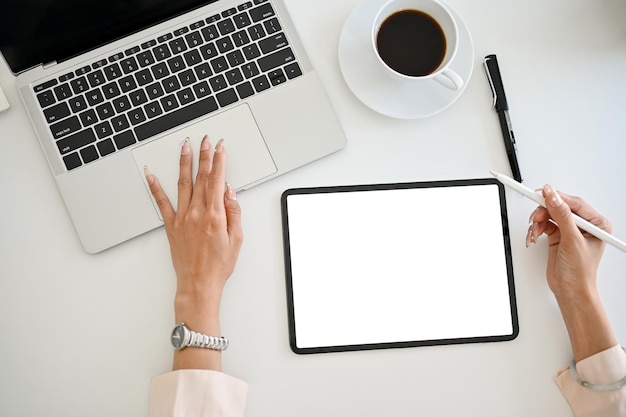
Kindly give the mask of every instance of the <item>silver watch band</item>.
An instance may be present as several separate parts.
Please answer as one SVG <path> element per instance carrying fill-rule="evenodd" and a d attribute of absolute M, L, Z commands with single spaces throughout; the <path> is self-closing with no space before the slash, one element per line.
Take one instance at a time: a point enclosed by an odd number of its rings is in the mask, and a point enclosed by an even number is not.
<path fill-rule="evenodd" d="M 227 349 L 229 342 L 227 338 L 223 337 L 219 337 L 211 336 L 193 331 L 189 329 L 190 335 L 190 339 L 187 344 L 188 347 L 194 347 L 207 348 L 217 350 L 223 350 Z"/>

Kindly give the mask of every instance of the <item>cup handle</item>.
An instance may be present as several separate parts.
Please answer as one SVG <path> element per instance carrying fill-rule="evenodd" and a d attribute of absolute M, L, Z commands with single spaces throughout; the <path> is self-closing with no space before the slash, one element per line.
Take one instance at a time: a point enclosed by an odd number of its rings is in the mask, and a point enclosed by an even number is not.
<path fill-rule="evenodd" d="M 446 69 L 433 78 L 442 85 L 452 90 L 457 90 L 461 88 L 464 84 L 463 80 L 457 73 L 450 69 Z"/>

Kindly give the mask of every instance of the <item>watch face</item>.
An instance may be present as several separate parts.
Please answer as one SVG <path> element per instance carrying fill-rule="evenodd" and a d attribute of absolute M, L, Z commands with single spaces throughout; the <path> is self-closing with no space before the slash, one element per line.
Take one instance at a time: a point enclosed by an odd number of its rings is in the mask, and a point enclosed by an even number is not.
<path fill-rule="evenodd" d="M 174 328 L 174 329 L 172 333 L 171 340 L 171 342 L 174 348 L 179 349 L 183 346 L 184 336 L 184 331 L 183 326 L 179 325 Z"/>

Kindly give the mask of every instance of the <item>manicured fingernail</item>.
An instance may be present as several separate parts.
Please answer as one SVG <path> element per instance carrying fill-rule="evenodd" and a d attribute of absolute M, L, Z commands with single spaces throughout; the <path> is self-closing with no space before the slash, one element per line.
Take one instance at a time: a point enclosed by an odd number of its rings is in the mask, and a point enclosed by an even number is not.
<path fill-rule="evenodd" d="M 222 152 L 223 150 L 223 139 L 220 139 L 216 145 L 215 150 L 216 153 Z"/>
<path fill-rule="evenodd" d="M 536 243 L 537 236 L 536 235 L 536 230 L 535 230 L 537 223 L 533 223 L 529 226 L 528 230 L 525 243 L 527 248 L 532 244 Z"/>
<path fill-rule="evenodd" d="M 529 219 L 528 223 L 529 221 L 529 223 L 533 223 L 533 218 L 536 213 L 538 210 L 538 208 L 537 208 L 530 214 Z"/>
<path fill-rule="evenodd" d="M 201 150 L 205 151 L 209 149 L 210 148 L 210 144 L 208 140 L 208 136 L 206 135 L 205 135 L 202 140 L 201 145 Z"/>
<path fill-rule="evenodd" d="M 551 186 L 547 184 L 546 184 L 543 189 L 546 195 L 546 203 L 553 207 L 559 207 L 563 202 L 562 198 L 561 197 L 555 189 Z"/>
<path fill-rule="evenodd" d="M 149 184 L 151 185 L 154 181 L 154 177 L 150 172 L 147 166 L 145 164 L 143 168 L 144 170 L 144 174 L 148 183 Z"/>
<path fill-rule="evenodd" d="M 235 191 L 229 183 L 226 183 L 227 193 L 226 192 L 226 197 L 231 200 L 237 200 L 236 192 Z"/>
<path fill-rule="evenodd" d="M 181 153 L 182 155 L 186 155 L 189 154 L 190 151 L 189 138 L 186 138 L 183 143 L 182 150 L 181 148 Z"/>

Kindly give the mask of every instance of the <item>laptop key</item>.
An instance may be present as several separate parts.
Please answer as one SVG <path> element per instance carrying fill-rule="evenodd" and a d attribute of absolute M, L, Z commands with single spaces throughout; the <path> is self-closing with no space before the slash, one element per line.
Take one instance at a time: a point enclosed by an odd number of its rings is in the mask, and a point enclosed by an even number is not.
<path fill-rule="evenodd" d="M 161 44 L 152 50 L 156 60 L 161 61 L 168 58 L 172 55 L 169 48 L 166 44 Z"/>
<path fill-rule="evenodd" d="M 241 72 L 238 68 L 235 68 L 230 70 L 225 73 L 226 78 L 231 86 L 235 85 L 243 81 L 244 80 L 243 76 Z"/>
<path fill-rule="evenodd" d="M 96 106 L 96 111 L 100 120 L 105 120 L 115 115 L 115 112 L 111 103 L 107 102 L 106 102 L 97 107 Z"/>
<path fill-rule="evenodd" d="M 131 56 L 119 62 L 122 69 L 125 74 L 128 74 L 137 70 L 138 66 L 137 62 L 134 57 Z"/>
<path fill-rule="evenodd" d="M 161 107 L 157 101 L 154 101 L 144 106 L 144 110 L 148 118 L 153 118 L 162 114 L 163 112 L 162 108 Z"/>
<path fill-rule="evenodd" d="M 58 104 L 45 110 L 44 111 L 44 115 L 48 123 L 53 123 L 63 119 L 71 114 L 69 107 L 66 102 L 62 102 Z"/>
<path fill-rule="evenodd" d="M 148 96 L 151 100 L 153 100 L 165 94 L 163 89 L 160 83 L 156 81 L 156 83 L 150 85 L 146 87 L 146 91 Z"/>
<path fill-rule="evenodd" d="M 236 89 L 241 99 L 244 99 L 254 94 L 254 90 L 251 83 L 250 82 L 246 82 L 238 85 L 237 84 Z"/>
<path fill-rule="evenodd" d="M 202 36 L 199 31 L 195 31 L 185 36 L 185 39 L 189 47 L 190 48 L 194 48 L 204 43 Z"/>
<path fill-rule="evenodd" d="M 194 70 L 198 79 L 203 79 L 213 75 L 213 74 L 208 63 L 205 62 L 195 67 Z"/>
<path fill-rule="evenodd" d="M 166 63 L 162 62 L 152 67 L 152 71 L 156 80 L 158 80 L 165 77 L 169 75 L 170 73 L 166 64 Z"/>
<path fill-rule="evenodd" d="M 147 50 L 140 53 L 136 56 L 138 62 L 141 67 L 145 67 L 154 63 L 155 59 L 151 51 Z"/>
<path fill-rule="evenodd" d="M 213 58 L 217 56 L 217 51 L 214 44 L 212 43 L 208 43 L 210 44 L 205 45 L 200 48 L 200 52 L 201 52 L 203 58 L 206 60 Z"/>
<path fill-rule="evenodd" d="M 55 79 L 53 79 L 38 85 L 34 87 L 34 91 L 37 93 L 45 90 L 58 84 L 58 81 Z"/>
<path fill-rule="evenodd" d="M 90 106 L 94 106 L 104 101 L 104 98 L 102 94 L 99 89 L 96 89 L 89 92 L 85 95 Z"/>
<path fill-rule="evenodd" d="M 113 134 L 113 130 L 109 122 L 107 121 L 106 121 L 101 123 L 94 126 L 94 129 L 97 136 L 100 140 Z"/>
<path fill-rule="evenodd" d="M 246 79 L 252 78 L 253 77 L 259 74 L 260 72 L 255 62 L 250 62 L 240 67 Z"/>
<path fill-rule="evenodd" d="M 94 109 L 89 109 L 79 115 L 81 121 L 84 127 L 87 127 L 92 125 L 98 122 L 98 118 Z"/>
<path fill-rule="evenodd" d="M 92 145 L 87 147 L 80 150 L 80 154 L 85 164 L 92 162 L 98 159 L 99 155 L 95 147 L 95 146 Z"/>
<path fill-rule="evenodd" d="M 174 94 L 172 94 L 165 97 L 163 97 L 160 101 L 162 107 L 165 112 L 167 112 L 173 110 L 179 106 Z"/>
<path fill-rule="evenodd" d="M 120 150 L 133 144 L 137 142 L 136 141 L 134 134 L 132 130 L 128 130 L 113 137 L 113 139 L 118 149 L 119 150 Z"/>
<path fill-rule="evenodd" d="M 270 84 L 266 76 L 264 75 L 260 75 L 252 80 L 252 82 L 256 91 L 259 92 L 263 91 L 269 88 L 270 88 Z"/>
<path fill-rule="evenodd" d="M 266 36 L 266 34 L 261 24 L 257 24 L 247 29 L 250 36 L 250 38 L 254 41 L 260 39 Z"/>
<path fill-rule="evenodd" d="M 112 126 L 115 131 L 116 132 L 120 132 L 125 129 L 127 129 L 130 125 L 128 121 L 128 120 L 124 114 L 123 114 L 111 119 Z"/>
<path fill-rule="evenodd" d="M 268 34 L 272 34 L 277 32 L 281 30 L 282 28 L 277 18 L 273 18 L 267 21 L 263 22 L 263 24 Z"/>
<path fill-rule="evenodd" d="M 65 119 L 49 126 L 52 134 L 55 139 L 59 139 L 60 138 L 79 131 L 82 127 L 79 120 L 78 116 L 72 116 L 72 117 Z"/>
<path fill-rule="evenodd" d="M 200 54 L 197 49 L 194 49 L 183 54 L 186 64 L 190 67 L 194 66 L 202 61 Z"/>
<path fill-rule="evenodd" d="M 121 92 L 116 82 L 112 82 L 102 87 L 102 89 L 104 96 L 108 99 L 112 99 L 120 95 L 122 93 Z"/>
<path fill-rule="evenodd" d="M 111 81 L 118 78 L 123 75 L 119 65 L 116 63 L 113 64 L 108 66 L 104 68 L 104 72 L 108 80 Z"/>
<path fill-rule="evenodd" d="M 279 66 L 290 63 L 295 60 L 295 57 L 291 49 L 292 48 L 286 48 L 279 51 L 273 53 L 269 55 L 259 58 L 258 63 L 260 68 L 262 72 L 266 72 Z"/>
<path fill-rule="evenodd" d="M 175 73 L 182 70 L 186 68 L 183 57 L 181 56 L 175 56 L 175 57 L 168 60 L 167 63 L 172 73 Z"/>
<path fill-rule="evenodd" d="M 301 75 L 302 75 L 302 72 L 297 62 L 288 65 L 284 68 L 286 75 L 288 79 L 292 79 Z"/>
<path fill-rule="evenodd" d="M 63 158 L 64 163 L 68 171 L 79 167 L 83 164 L 77 152 L 68 155 L 64 157 Z"/>
<path fill-rule="evenodd" d="M 195 98 L 191 89 L 192 88 L 186 88 L 182 90 L 177 92 L 176 95 L 178 98 L 178 100 L 182 106 L 183 106 L 193 101 Z"/>
<path fill-rule="evenodd" d="M 220 37 L 219 31 L 215 25 L 209 25 L 201 30 L 201 32 L 207 42 L 210 41 L 214 40 Z"/>
<path fill-rule="evenodd" d="M 176 76 L 172 76 L 162 81 L 164 89 L 166 93 L 171 93 L 175 91 L 180 89 L 180 84 L 177 77 Z"/>
<path fill-rule="evenodd" d="M 182 87 L 185 87 L 192 84 L 196 82 L 196 78 L 192 69 L 188 69 L 188 70 L 182 72 L 178 75 Z"/>
<path fill-rule="evenodd" d="M 41 107 L 45 108 L 52 105 L 52 104 L 56 103 L 56 99 L 54 95 L 52 90 L 47 90 L 37 95 L 37 98 Z"/>
<path fill-rule="evenodd" d="M 207 82 L 203 81 L 193 86 L 193 89 L 198 99 L 205 97 L 211 94 L 211 90 Z"/>
<path fill-rule="evenodd" d="M 288 42 L 283 32 L 279 33 L 259 41 L 259 46 L 261 50 L 265 55 L 271 52 L 276 50 L 281 49 L 288 45 Z"/>
<path fill-rule="evenodd" d="M 247 13 L 241 13 L 234 16 L 233 15 L 233 19 L 235 26 L 239 29 L 240 29 L 247 26 L 251 24 L 251 21 Z"/>
<path fill-rule="evenodd" d="M 96 87 L 106 82 L 106 80 L 102 71 L 102 70 L 99 69 L 89 74 L 88 73 L 87 78 L 91 87 Z"/>
<path fill-rule="evenodd" d="M 122 92 L 126 93 L 137 88 L 137 85 L 135 80 L 133 76 L 129 75 L 119 80 L 119 84 L 122 91 Z"/>
<path fill-rule="evenodd" d="M 139 108 L 131 110 L 128 114 L 128 117 L 132 125 L 134 126 L 147 120 L 145 115 L 142 109 L 140 108 Z"/>
<path fill-rule="evenodd" d="M 86 91 L 89 87 L 86 78 L 82 76 L 78 78 L 71 81 L 70 80 L 70 84 L 74 92 L 74 94 L 79 94 Z"/>
<path fill-rule="evenodd" d="M 73 97 L 68 101 L 70 107 L 74 113 L 77 113 L 87 108 L 87 104 L 83 96 L 79 96 Z"/>
<path fill-rule="evenodd" d="M 222 75 L 219 75 L 210 79 L 209 78 L 209 82 L 213 91 L 216 92 L 220 91 L 228 87 L 228 85 L 225 79 Z"/>
<path fill-rule="evenodd" d="M 130 109 L 131 105 L 129 99 L 125 96 L 121 96 L 114 100 L 113 101 L 113 105 L 117 113 L 122 113 Z"/>
<path fill-rule="evenodd" d="M 92 129 L 90 127 L 89 129 L 83 130 L 70 136 L 59 139 L 56 143 L 59 150 L 62 155 L 63 155 L 81 148 L 87 145 L 96 141 L 96 137 Z"/>
<path fill-rule="evenodd" d="M 153 78 L 149 69 L 147 68 L 145 69 L 140 71 L 135 74 L 135 77 L 139 86 L 143 86 L 153 81 Z"/>
<path fill-rule="evenodd" d="M 73 93 L 68 83 L 64 83 L 54 88 L 53 90 L 58 100 L 61 101 L 70 97 L 74 94 Z"/>
<path fill-rule="evenodd" d="M 98 149 L 101 156 L 103 157 L 116 151 L 112 141 L 110 139 L 106 139 L 106 140 L 98 142 L 96 145 Z"/>
<path fill-rule="evenodd" d="M 217 100 L 221 107 L 225 107 L 229 105 L 238 101 L 238 97 L 234 89 L 230 87 L 230 89 L 224 91 L 217 94 L 216 96 Z"/>
<path fill-rule="evenodd" d="M 169 42 L 170 50 L 171 48 L 172 53 L 177 54 L 183 52 L 187 50 L 187 46 L 182 38 L 177 38 Z"/>
<path fill-rule="evenodd" d="M 134 128 L 134 131 L 139 141 L 144 140 L 205 115 L 210 113 L 218 109 L 217 103 L 213 95 L 182 108 L 181 108 L 145 123 Z"/>
<path fill-rule="evenodd" d="M 228 18 L 217 23 L 217 26 L 220 33 L 223 36 L 227 35 L 235 31 L 235 26 L 232 20 L 233 19 Z"/>
<path fill-rule="evenodd" d="M 275 15 L 274 11 L 271 4 L 267 3 L 255 8 L 249 10 L 250 15 L 253 21 L 254 22 L 258 22 L 262 20 L 266 19 Z"/>
<path fill-rule="evenodd" d="M 234 43 L 237 47 L 240 47 L 249 43 L 250 43 L 250 39 L 246 31 L 245 30 L 241 30 L 241 31 L 234 33 L 232 36 Z"/>

